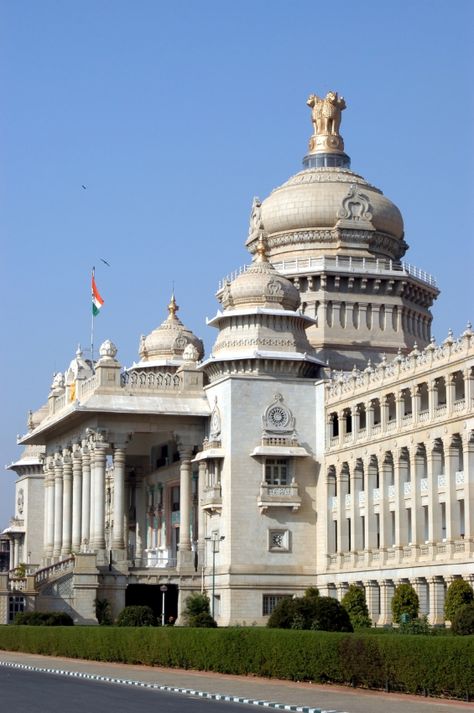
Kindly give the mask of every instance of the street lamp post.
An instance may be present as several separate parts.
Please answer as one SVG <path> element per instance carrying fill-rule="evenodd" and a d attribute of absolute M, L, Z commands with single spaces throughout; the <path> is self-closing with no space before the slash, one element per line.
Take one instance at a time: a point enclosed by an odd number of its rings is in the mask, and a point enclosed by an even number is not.
<path fill-rule="evenodd" d="M 169 588 L 165 585 L 160 585 L 160 590 L 162 594 L 162 604 L 161 621 L 161 625 L 164 626 L 165 624 L 165 596 L 168 589 Z"/>
<path fill-rule="evenodd" d="M 214 620 L 215 608 L 215 555 L 218 550 L 218 546 L 221 541 L 225 539 L 224 535 L 219 536 L 217 532 L 213 532 L 212 535 L 204 538 L 206 540 L 211 541 L 212 545 L 212 591 L 211 614 Z"/>

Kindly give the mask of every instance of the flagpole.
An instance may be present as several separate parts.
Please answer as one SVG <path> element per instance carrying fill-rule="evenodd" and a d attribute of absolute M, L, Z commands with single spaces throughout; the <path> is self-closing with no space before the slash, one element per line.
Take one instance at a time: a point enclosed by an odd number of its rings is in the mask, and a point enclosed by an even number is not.
<path fill-rule="evenodd" d="M 90 341 L 91 347 L 91 364 L 93 371 L 95 371 L 94 366 L 94 311 L 92 307 L 91 309 L 92 314 L 91 317 L 91 343 Z M 95 267 L 93 267 L 92 270 L 92 276 L 91 285 L 93 284 L 95 276 Z"/>

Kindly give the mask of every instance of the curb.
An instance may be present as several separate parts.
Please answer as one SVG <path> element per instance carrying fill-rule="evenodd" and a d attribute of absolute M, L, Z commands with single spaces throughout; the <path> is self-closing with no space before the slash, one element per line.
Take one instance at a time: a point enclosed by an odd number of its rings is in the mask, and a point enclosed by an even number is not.
<path fill-rule="evenodd" d="M 159 684 L 149 683 L 136 680 L 118 678 L 74 671 L 70 671 L 52 668 L 46 668 L 0 660 L 0 666 L 10 668 L 65 676 L 69 677 L 136 687 L 190 696 L 197 696 L 204 699 L 252 705 L 278 710 L 300 713 L 343 713 L 336 710 L 286 704 L 276 702 L 202 691 L 186 688 L 182 688 Z"/>

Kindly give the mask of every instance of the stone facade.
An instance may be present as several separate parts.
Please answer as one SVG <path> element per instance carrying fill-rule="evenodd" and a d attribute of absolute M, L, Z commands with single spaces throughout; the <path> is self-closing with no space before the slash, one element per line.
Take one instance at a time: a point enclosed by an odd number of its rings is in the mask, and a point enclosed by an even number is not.
<path fill-rule="evenodd" d="M 181 323 L 174 294 L 168 306 L 168 317 L 149 335 L 140 337 L 138 363 L 124 370 L 110 341 L 103 344 L 96 364 L 86 361 L 79 350 L 66 371 L 54 376 L 46 405 L 30 416 L 23 457 L 10 467 L 18 473 L 15 516 L 5 534 L 11 545 L 10 573 L 0 581 L 0 617 L 7 620 L 17 606 L 69 611 L 80 624 L 95 621 L 94 599 L 107 598 L 115 617 L 127 602 L 153 604 L 158 614 L 179 618 L 188 592 L 206 590 L 219 625 L 264 623 L 279 599 L 317 585 L 322 593 L 341 598 L 353 582 L 364 587 L 372 621 L 380 626 L 391 622 L 390 602 L 397 582 L 410 581 L 418 592 L 422 610 L 433 624 L 442 624 L 445 587 L 456 576 L 473 583 L 474 520 L 474 335 L 470 327 L 456 340 L 451 334 L 438 346 L 431 338 L 431 306 L 439 291 L 433 277 L 401 261 L 407 248 L 400 211 L 381 192 L 351 170 L 338 127 L 344 100 L 331 92 L 324 100 L 310 96 L 314 131 L 303 169 L 263 201 L 254 198 L 247 242 L 253 263 L 218 285 L 219 311 L 209 323 L 219 331 L 212 352 L 203 360 L 202 341 Z M 323 121 L 318 111 L 335 105 L 339 115 Z"/>

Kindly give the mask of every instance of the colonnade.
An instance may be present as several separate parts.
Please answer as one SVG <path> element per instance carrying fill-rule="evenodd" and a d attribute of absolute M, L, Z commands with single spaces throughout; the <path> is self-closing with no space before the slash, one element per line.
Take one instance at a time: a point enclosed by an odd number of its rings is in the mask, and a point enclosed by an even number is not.
<path fill-rule="evenodd" d="M 447 589 L 451 582 L 462 577 L 450 575 L 437 575 L 433 576 L 392 579 L 368 579 L 352 581 L 341 581 L 319 587 L 321 594 L 332 596 L 341 601 L 349 588 L 350 584 L 355 584 L 364 590 L 370 618 L 375 625 L 379 626 L 390 625 L 393 621 L 391 607 L 392 601 L 397 585 L 404 583 L 410 584 L 418 595 L 420 616 L 427 616 L 429 623 L 433 625 L 441 625 L 445 623 L 444 608 L 446 593 Z M 474 589 L 474 574 L 463 577 Z"/>
<path fill-rule="evenodd" d="M 124 535 L 125 475 L 125 449 L 121 444 L 112 446 L 105 442 L 103 435 L 99 432 L 90 432 L 82 441 L 58 450 L 54 454 L 47 457 L 45 462 L 44 537 L 44 556 L 47 561 L 62 559 L 74 552 L 105 549 L 105 478 L 107 454 L 111 449 L 113 455 L 114 475 L 114 515 L 112 545 L 116 549 L 124 549 L 126 545 Z"/>
<path fill-rule="evenodd" d="M 409 443 L 377 455 L 355 450 L 348 453 L 349 460 L 328 465 L 327 475 L 328 497 L 328 553 L 383 549 L 464 539 L 465 533 L 473 532 L 474 506 L 474 433 L 465 430 L 462 434 L 453 434 L 425 443 Z"/>

